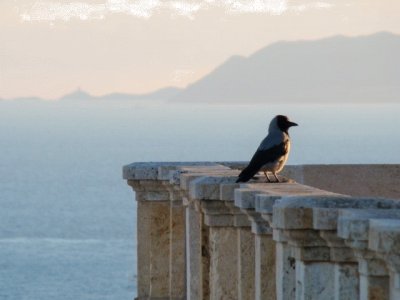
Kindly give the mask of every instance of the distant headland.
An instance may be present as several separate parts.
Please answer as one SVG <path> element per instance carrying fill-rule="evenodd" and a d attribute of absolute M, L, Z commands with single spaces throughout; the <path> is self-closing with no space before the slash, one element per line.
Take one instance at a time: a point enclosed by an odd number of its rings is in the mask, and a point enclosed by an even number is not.
<path fill-rule="evenodd" d="M 122 100 L 130 101 L 139 100 L 159 100 L 175 102 L 204 103 L 323 103 L 370 103 L 399 102 L 400 95 L 400 36 L 386 32 L 381 32 L 370 35 L 354 37 L 336 36 L 317 40 L 283 41 L 266 46 L 248 57 L 234 56 L 216 68 L 206 76 L 182 89 L 174 87 L 166 87 L 147 94 L 112 93 L 101 96 L 94 96 L 80 89 L 54 100 L 63 101 Z M 35 97 L 23 97 L 9 100 L 30 100 L 37 101 L 42 99 Z"/>

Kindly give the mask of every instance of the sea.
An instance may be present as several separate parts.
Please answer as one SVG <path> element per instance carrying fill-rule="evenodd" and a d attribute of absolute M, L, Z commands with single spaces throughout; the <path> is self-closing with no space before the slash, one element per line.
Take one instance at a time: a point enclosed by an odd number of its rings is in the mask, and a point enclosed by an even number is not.
<path fill-rule="evenodd" d="M 133 299 L 136 295 L 136 204 L 133 192 L 122 178 L 122 166 L 133 162 L 156 161 L 244 161 L 249 159 L 267 132 L 269 121 L 277 114 L 284 114 L 300 125 L 290 129 L 292 147 L 288 164 L 347 164 L 400 163 L 400 104 L 254 104 L 232 105 L 171 103 L 148 101 L 76 101 L 58 102 L 20 101 L 0 101 L 0 300 L 46 300 Z"/>

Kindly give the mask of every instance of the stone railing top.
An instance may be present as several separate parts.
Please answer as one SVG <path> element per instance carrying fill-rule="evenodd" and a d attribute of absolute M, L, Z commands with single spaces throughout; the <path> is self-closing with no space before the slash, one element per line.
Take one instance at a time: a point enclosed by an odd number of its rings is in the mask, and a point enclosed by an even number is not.
<path fill-rule="evenodd" d="M 224 166 L 228 168 L 235 169 L 240 169 L 245 167 L 248 162 L 236 162 L 227 161 L 223 162 L 137 162 L 126 165 L 123 168 L 123 179 L 130 180 L 169 180 L 170 172 L 181 168 L 188 167 L 186 168 L 195 167 L 201 167 Z M 196 172 L 200 169 L 196 168 Z"/>
<path fill-rule="evenodd" d="M 397 256 L 400 257 L 399 251 L 400 247 L 400 219 L 372 219 L 369 223 L 369 237 L 368 239 L 369 243 L 368 247 L 373 250 L 380 252 L 387 253 L 396 253 Z M 399 267 L 400 265 L 400 258 L 399 260 Z"/>
<path fill-rule="evenodd" d="M 352 198 L 345 196 L 308 196 L 306 197 L 296 196 L 284 197 L 274 204 L 273 211 L 274 216 L 273 227 L 280 229 L 309 229 L 336 230 L 339 216 L 339 210 L 352 208 L 359 209 L 379 209 L 383 210 L 391 208 L 396 208 L 400 207 L 400 202 L 395 200 L 388 199 L 364 198 Z"/>
<path fill-rule="evenodd" d="M 391 199 L 377 198 L 361 197 L 354 198 L 347 196 L 341 195 L 341 197 L 332 197 L 330 196 L 324 197 L 318 196 L 309 196 L 305 197 L 301 196 L 295 196 L 285 197 L 280 201 L 278 205 L 279 207 L 306 208 L 315 208 L 319 207 L 324 208 L 346 208 L 369 209 L 379 209 L 396 208 L 400 207 L 400 201 L 395 200 Z"/>
<path fill-rule="evenodd" d="M 272 212 L 272 207 L 270 201 L 279 198 L 287 196 L 326 196 L 339 195 L 337 194 L 293 182 L 287 182 L 289 183 L 269 184 L 252 183 L 246 184 L 241 184 L 239 189 L 235 189 L 235 205 L 244 209 L 256 209 L 265 213 Z"/>
<path fill-rule="evenodd" d="M 188 166 L 211 166 L 216 165 L 216 163 L 210 162 L 136 162 L 131 164 L 123 166 L 123 179 L 130 180 L 163 180 L 162 175 L 169 174 L 169 170 L 175 170 L 179 167 Z"/>
<path fill-rule="evenodd" d="M 338 230 L 338 236 L 344 239 L 359 240 L 368 240 L 368 236 L 370 223 L 371 220 L 383 219 L 388 222 L 391 219 L 400 219 L 400 209 L 362 209 L 364 210 L 356 209 L 345 209 L 339 211 Z"/>

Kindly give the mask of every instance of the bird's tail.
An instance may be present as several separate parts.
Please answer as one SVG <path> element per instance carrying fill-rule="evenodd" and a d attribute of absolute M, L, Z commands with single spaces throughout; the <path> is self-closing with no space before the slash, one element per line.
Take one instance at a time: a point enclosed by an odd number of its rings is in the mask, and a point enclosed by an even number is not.
<path fill-rule="evenodd" d="M 248 168 L 243 169 L 241 173 L 239 175 L 237 181 L 236 179 L 236 183 L 244 182 L 248 182 L 257 172 L 255 172 L 247 167 Z"/>

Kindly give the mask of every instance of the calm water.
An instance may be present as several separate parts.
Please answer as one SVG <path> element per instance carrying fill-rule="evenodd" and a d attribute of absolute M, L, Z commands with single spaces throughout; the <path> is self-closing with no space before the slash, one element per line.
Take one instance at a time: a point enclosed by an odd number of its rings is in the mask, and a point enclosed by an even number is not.
<path fill-rule="evenodd" d="M 292 143 L 291 164 L 332 163 L 399 163 L 400 137 L 398 133 L 400 126 L 400 105 L 343 105 L 339 106 L 297 105 L 247 105 L 239 106 L 124 103 L 0 103 L 0 299 L 62 299 L 132 299 L 135 295 L 136 246 L 135 229 L 135 203 L 132 191 L 121 178 L 121 165 L 136 161 L 179 161 L 248 160 L 264 135 L 270 119 L 277 114 L 286 114 L 301 126 L 291 129 Z"/>

